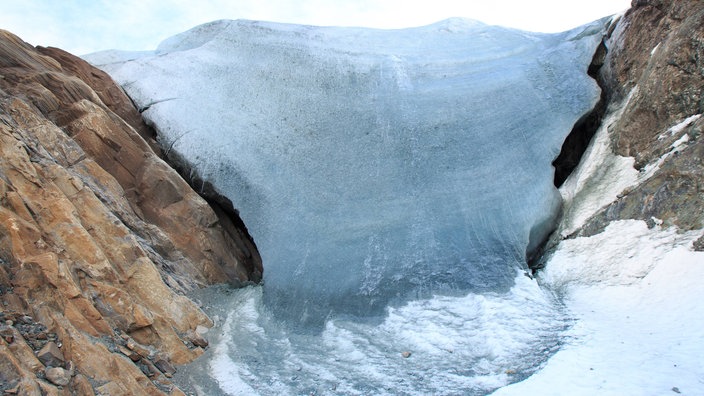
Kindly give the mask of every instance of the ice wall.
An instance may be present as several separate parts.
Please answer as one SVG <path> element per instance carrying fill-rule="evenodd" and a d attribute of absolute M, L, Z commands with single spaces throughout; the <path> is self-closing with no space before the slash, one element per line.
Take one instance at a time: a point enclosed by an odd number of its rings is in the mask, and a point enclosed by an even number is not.
<path fill-rule="evenodd" d="M 246 21 L 219 21 L 200 26 L 164 41 L 154 53 L 102 53 L 89 57 L 119 81 L 159 132 L 160 142 L 169 153 L 179 156 L 232 200 L 260 249 L 265 267 L 265 301 L 300 321 L 323 319 L 330 311 L 370 314 L 392 301 L 437 293 L 505 291 L 512 285 L 517 268 L 525 268 L 525 254 L 550 232 L 560 205 L 551 164 L 573 124 L 596 104 L 600 89 L 585 73 L 601 37 L 601 22 L 560 34 L 536 34 L 485 25 L 471 20 L 453 19 L 425 27 L 400 30 L 313 27 Z"/>

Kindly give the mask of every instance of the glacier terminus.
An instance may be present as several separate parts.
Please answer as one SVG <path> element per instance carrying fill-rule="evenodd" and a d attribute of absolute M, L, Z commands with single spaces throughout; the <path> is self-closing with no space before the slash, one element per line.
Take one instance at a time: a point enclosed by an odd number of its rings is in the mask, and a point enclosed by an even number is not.
<path fill-rule="evenodd" d="M 233 201 L 260 250 L 265 264 L 265 290 L 272 300 L 288 301 L 285 311 L 325 318 L 331 310 L 360 313 L 386 306 L 390 299 L 457 291 L 506 291 L 513 283 L 516 268 L 525 268 L 525 256 L 551 231 L 561 203 L 552 182 L 552 163 L 572 126 L 596 105 L 600 90 L 586 72 L 601 37 L 601 25 L 596 24 L 561 34 L 537 34 L 489 26 L 471 20 L 451 19 L 427 27 L 399 30 L 312 27 L 248 21 L 216 21 L 168 39 L 156 51 L 102 66 L 120 82 L 158 130 L 162 146 Z"/>
<path fill-rule="evenodd" d="M 248 292 L 240 316 L 259 326 L 255 332 L 237 317 L 228 316 L 226 327 L 237 334 L 252 333 L 227 353 L 238 363 L 239 387 L 254 387 L 248 379 L 264 362 L 301 361 L 272 368 L 258 393 L 301 392 L 325 383 L 353 393 L 390 388 L 437 392 L 433 386 L 452 386 L 484 392 L 510 380 L 506 374 L 485 377 L 511 361 L 525 360 L 524 369 L 546 358 L 541 351 L 550 349 L 539 334 L 560 326 L 551 298 L 525 277 L 526 259 L 553 230 L 562 202 L 553 182 L 553 161 L 574 125 L 594 108 L 600 97 L 600 88 L 586 72 L 604 33 L 606 19 L 559 34 L 530 33 L 463 19 L 450 19 L 429 26 L 396 30 L 302 26 L 251 21 L 215 21 L 165 40 L 154 52 L 102 52 L 87 57 L 118 80 L 157 131 L 164 152 L 230 199 L 260 250 L 265 269 L 263 288 Z M 450 338 L 425 362 L 438 370 L 432 382 L 414 377 L 410 366 L 386 366 L 383 348 L 401 348 L 399 340 L 425 345 L 421 335 L 441 333 Z M 483 334 L 503 334 L 515 347 L 496 350 Z M 283 335 L 274 324 L 281 320 L 304 332 Z M 501 317 L 500 304 L 512 307 L 517 322 Z M 444 366 L 473 362 L 475 367 L 457 373 Z M 456 324 L 458 310 L 469 313 L 474 323 Z M 316 380 L 302 376 L 311 364 L 322 375 Z M 326 341 L 347 339 L 354 350 Z M 272 346 L 266 356 L 257 346 L 268 340 Z M 498 328 L 481 327 L 481 321 L 492 318 Z M 345 367 L 330 356 L 320 354 L 334 349 Z M 374 367 L 381 377 L 369 376 L 366 367 Z M 461 345 L 474 350 L 461 353 Z M 365 386 L 351 378 L 364 378 Z M 449 332 L 431 326 L 448 326 Z"/>

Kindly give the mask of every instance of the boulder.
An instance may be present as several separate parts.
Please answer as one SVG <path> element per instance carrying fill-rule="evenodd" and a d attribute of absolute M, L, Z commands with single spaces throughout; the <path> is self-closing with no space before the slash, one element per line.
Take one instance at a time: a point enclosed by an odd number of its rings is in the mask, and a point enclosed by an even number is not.
<path fill-rule="evenodd" d="M 47 380 L 54 384 L 58 386 L 64 386 L 68 385 L 71 379 L 71 376 L 69 371 L 59 367 L 50 367 L 46 369 L 45 375 Z"/>
<path fill-rule="evenodd" d="M 188 338 L 194 345 L 202 348 L 206 348 L 209 344 L 209 342 L 201 335 L 196 331 L 197 332 L 191 332 L 188 334 Z"/>
<path fill-rule="evenodd" d="M 64 365 L 65 359 L 63 353 L 59 348 L 56 343 L 52 342 L 48 342 L 37 354 L 38 359 L 47 367 L 60 367 Z"/>
<path fill-rule="evenodd" d="M 176 372 L 176 368 L 164 357 L 159 357 L 154 361 L 154 365 L 162 372 L 168 377 L 171 377 Z"/>

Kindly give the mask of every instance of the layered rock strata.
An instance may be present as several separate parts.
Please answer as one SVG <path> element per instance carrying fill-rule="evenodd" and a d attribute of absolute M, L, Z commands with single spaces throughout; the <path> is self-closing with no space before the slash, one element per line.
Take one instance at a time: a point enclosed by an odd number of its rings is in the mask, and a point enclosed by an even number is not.
<path fill-rule="evenodd" d="M 161 159 L 149 130 L 127 97 L 106 74 L 74 56 L 55 48 L 34 48 L 8 32 L 0 30 L 0 302 L 0 391 L 12 394 L 181 394 L 168 379 L 176 365 L 186 363 L 200 355 L 207 344 L 199 333 L 212 322 L 183 292 L 210 284 L 257 281 L 261 276 L 261 261 L 254 244 L 223 210 L 213 210 L 182 178 Z"/>

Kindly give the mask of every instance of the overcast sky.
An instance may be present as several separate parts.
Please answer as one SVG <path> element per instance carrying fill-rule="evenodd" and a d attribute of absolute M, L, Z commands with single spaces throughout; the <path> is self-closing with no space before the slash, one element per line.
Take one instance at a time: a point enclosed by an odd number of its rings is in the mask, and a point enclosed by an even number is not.
<path fill-rule="evenodd" d="M 218 19 L 249 19 L 331 26 L 361 26 L 383 28 L 396 28 L 426 25 L 450 17 L 467 17 L 494 24 L 541 32 L 559 32 L 629 8 L 630 0 L 375 0 L 107 0 L 0 0 L 0 28 L 11 31 L 32 45 L 55 46 L 79 55 L 106 49 L 142 50 L 153 49 L 164 39 L 203 23 Z"/>

